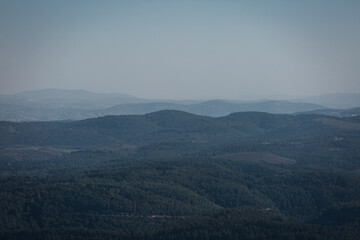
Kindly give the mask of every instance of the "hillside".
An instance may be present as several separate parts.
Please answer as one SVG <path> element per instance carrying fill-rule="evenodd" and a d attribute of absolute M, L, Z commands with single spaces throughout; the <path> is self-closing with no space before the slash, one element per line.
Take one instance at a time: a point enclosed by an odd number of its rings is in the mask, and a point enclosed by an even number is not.
<path fill-rule="evenodd" d="M 357 240 L 359 231 L 360 165 L 360 117 L 343 118 L 315 115 L 287 115 L 256 112 L 242 112 L 216 118 L 197 115 L 180 111 L 166 110 L 142 115 L 109 116 L 69 122 L 0 122 L 0 207 L 0 239 L 200 239 L 291 239 L 337 239 L 341 237 Z"/>
<path fill-rule="evenodd" d="M 92 239 L 91 233 L 113 236 L 112 238 L 147 239 L 152 236 L 156 239 L 173 239 L 197 239 L 206 232 L 215 238 L 219 234 L 231 234 L 220 239 L 230 239 L 237 234 L 244 234 L 245 239 L 272 239 L 279 239 L 275 233 L 286 236 L 313 237 L 314 231 L 320 232 L 317 239 L 335 239 L 340 234 L 348 233 L 348 239 L 356 239 L 358 229 L 358 218 L 351 216 L 342 218 L 337 222 L 338 228 L 324 226 L 310 225 L 309 221 L 316 217 L 322 220 L 322 214 L 335 205 L 345 206 L 338 211 L 347 211 L 346 203 L 358 201 L 360 194 L 360 181 L 358 177 L 339 175 L 328 173 L 300 172 L 293 169 L 281 168 L 273 168 L 265 165 L 226 159 L 184 158 L 178 159 L 118 161 L 107 167 L 98 165 L 96 169 L 83 171 L 72 174 L 59 172 L 46 176 L 13 176 L 2 178 L 0 185 L 1 190 L 0 201 L 3 210 L 0 216 L 0 237 L 8 239 L 7 235 L 20 238 L 27 233 L 34 234 L 34 239 L 46 235 L 62 239 L 68 234 L 75 236 L 79 239 Z M 253 238 L 254 233 L 259 238 Z"/>

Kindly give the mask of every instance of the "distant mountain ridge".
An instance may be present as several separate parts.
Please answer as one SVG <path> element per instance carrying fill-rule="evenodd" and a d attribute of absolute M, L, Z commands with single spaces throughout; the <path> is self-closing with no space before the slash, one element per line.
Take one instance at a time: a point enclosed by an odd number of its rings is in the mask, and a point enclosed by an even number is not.
<path fill-rule="evenodd" d="M 119 103 L 140 102 L 146 101 L 130 95 L 122 94 L 107 94 L 95 93 L 83 90 L 76 90 L 54 89 L 43 89 L 41 90 L 31 91 L 27 91 L 14 94 L 6 95 L 0 95 L 0 104 L 7 104 L 25 107 L 40 108 L 44 109 L 67 108 L 87 109 L 106 108 L 114 105 Z"/>
<path fill-rule="evenodd" d="M 72 90 L 61 89 L 47 88 L 49 89 L 45 89 L 30 91 L 26 91 L 13 94 L 7 96 L 11 96 L 19 98 L 45 99 L 52 98 L 60 98 L 79 99 L 100 98 L 108 97 L 129 98 L 134 98 L 136 97 L 130 95 L 124 94 L 106 94 L 96 93 L 80 89 Z"/>
<path fill-rule="evenodd" d="M 47 121 L 70 120 L 79 120 L 110 115 L 119 115 L 144 114 L 162 110 L 177 110 L 206 116 L 217 117 L 224 116 L 236 112 L 255 111 L 271 113 L 290 113 L 311 111 L 325 108 L 319 104 L 273 100 L 267 100 L 252 102 L 240 102 L 220 100 L 200 101 L 182 101 L 168 100 L 164 101 L 143 99 L 128 95 L 120 94 L 101 94 L 80 90 L 43 89 L 45 90 L 32 91 L 9 95 L 0 95 L 0 120 L 11 121 Z"/>

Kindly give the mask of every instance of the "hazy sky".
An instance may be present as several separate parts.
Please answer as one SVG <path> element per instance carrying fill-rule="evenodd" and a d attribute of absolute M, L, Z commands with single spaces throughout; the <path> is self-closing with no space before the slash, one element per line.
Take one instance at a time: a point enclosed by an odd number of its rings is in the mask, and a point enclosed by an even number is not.
<path fill-rule="evenodd" d="M 360 92 L 360 0 L 281 0 L 245 1 L 183 0 L 173 1 L 129 0 L 123 1 L 29 0 L 0 0 L 0 94 L 45 88 L 82 89 L 98 92 L 111 92 L 124 93 L 147 98 L 237 98 L 247 95 L 315 95 L 334 92 Z"/>

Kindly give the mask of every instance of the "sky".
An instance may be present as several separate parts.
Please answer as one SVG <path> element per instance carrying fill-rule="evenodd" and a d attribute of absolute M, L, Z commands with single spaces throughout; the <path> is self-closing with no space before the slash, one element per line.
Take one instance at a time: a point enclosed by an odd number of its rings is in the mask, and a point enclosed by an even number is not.
<path fill-rule="evenodd" d="M 113 0 L 22 0 L 0 0 L 0 94 L 8 94 L 22 91 L 48 88 L 81 89 L 102 93 L 123 93 L 145 98 L 168 99 L 202 99 L 206 98 L 239 99 L 249 96 L 307 96 L 331 93 L 360 93 L 360 0 L 301 0 L 250 0 L 246 1 L 216 0 L 133 0 L 129 1 Z"/>

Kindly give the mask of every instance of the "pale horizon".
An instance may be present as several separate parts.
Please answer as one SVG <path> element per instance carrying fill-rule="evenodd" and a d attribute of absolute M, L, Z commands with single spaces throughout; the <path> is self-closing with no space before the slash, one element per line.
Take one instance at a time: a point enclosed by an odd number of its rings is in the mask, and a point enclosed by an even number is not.
<path fill-rule="evenodd" d="M 323 95 L 333 93 L 360 93 L 360 26 L 360 1 L 301 1 L 292 2 L 279 0 L 270 2 L 262 0 L 256 1 L 162 1 L 83 1 L 5 0 L 0 2 L 0 94 L 8 94 L 25 91 L 50 88 L 63 89 L 81 89 L 98 93 L 120 93 L 148 99 L 240 99 L 244 97 L 282 97 L 291 98 Z"/>

